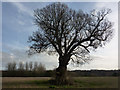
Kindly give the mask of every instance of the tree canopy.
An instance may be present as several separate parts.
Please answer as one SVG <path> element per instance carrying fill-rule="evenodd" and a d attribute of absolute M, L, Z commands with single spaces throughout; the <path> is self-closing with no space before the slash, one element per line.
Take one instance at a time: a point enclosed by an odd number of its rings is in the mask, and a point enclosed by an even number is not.
<path fill-rule="evenodd" d="M 66 63 L 68 63 L 71 58 L 72 60 L 72 61 L 77 63 L 86 62 L 87 58 L 86 54 L 90 53 L 91 49 L 97 49 L 97 48 L 102 46 L 105 45 L 106 42 L 110 40 L 113 34 L 112 22 L 109 21 L 106 16 L 110 13 L 111 13 L 111 9 L 93 10 L 89 12 L 91 13 L 86 13 L 81 10 L 79 10 L 77 11 L 70 8 L 65 4 L 63 3 L 53 3 L 41 9 L 38 9 L 34 10 L 34 15 L 35 23 L 39 28 L 39 30 L 33 33 L 33 35 L 29 37 L 29 41 L 31 44 L 29 51 L 29 55 L 36 53 L 47 52 L 49 53 L 47 54 L 54 54 L 56 53 L 61 57 L 67 56 L 68 57 Z"/>

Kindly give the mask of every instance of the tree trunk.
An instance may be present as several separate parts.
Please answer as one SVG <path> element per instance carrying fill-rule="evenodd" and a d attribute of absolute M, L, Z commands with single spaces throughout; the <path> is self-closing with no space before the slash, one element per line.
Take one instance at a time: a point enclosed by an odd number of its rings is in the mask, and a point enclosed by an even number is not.
<path fill-rule="evenodd" d="M 65 66 L 59 66 L 56 70 L 56 79 L 55 77 L 56 81 L 56 84 L 59 85 L 63 85 L 67 83 L 67 67 Z"/>
<path fill-rule="evenodd" d="M 67 84 L 68 80 L 67 79 L 67 70 L 68 60 L 64 57 L 61 58 L 60 56 L 59 61 L 59 65 L 57 69 L 56 70 L 56 79 L 55 77 L 56 81 L 56 84 L 59 85 L 63 85 Z"/>

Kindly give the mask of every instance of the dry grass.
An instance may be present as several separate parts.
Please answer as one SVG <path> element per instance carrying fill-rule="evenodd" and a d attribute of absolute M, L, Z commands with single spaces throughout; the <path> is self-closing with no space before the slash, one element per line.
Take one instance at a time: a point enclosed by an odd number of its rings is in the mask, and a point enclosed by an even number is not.
<path fill-rule="evenodd" d="M 117 88 L 118 86 L 118 77 L 76 77 L 74 78 L 75 82 L 75 84 L 70 86 L 58 86 L 50 85 L 48 81 L 49 79 L 50 81 L 50 77 L 4 77 L 2 78 L 3 88 L 47 88 L 52 87 L 57 88 L 61 87 L 59 88 Z"/>
<path fill-rule="evenodd" d="M 10 82 L 8 83 L 15 82 L 22 82 L 26 81 L 39 80 L 49 80 L 51 78 L 49 77 L 3 77 L 2 80 L 3 84 L 4 83 Z"/>
<path fill-rule="evenodd" d="M 31 83 L 28 82 L 36 81 L 40 81 L 38 80 L 43 81 L 47 81 L 51 78 L 49 77 L 3 77 L 2 80 L 2 87 L 5 88 L 39 88 L 39 86 L 33 83 L 31 86 Z"/>

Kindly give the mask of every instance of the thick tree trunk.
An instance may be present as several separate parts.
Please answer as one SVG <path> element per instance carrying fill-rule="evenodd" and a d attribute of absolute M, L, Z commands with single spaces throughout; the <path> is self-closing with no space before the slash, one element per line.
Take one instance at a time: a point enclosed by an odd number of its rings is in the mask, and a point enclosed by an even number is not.
<path fill-rule="evenodd" d="M 68 58 L 63 57 L 61 58 L 60 56 L 59 61 L 59 65 L 57 69 L 56 70 L 56 79 L 55 77 L 56 81 L 57 86 L 58 85 L 62 85 L 67 84 L 68 80 L 67 79 L 67 71 L 68 59 L 67 61 Z"/>
<path fill-rule="evenodd" d="M 55 77 L 56 81 L 56 84 L 59 85 L 63 85 L 67 83 L 67 66 L 59 66 L 56 70 L 56 79 Z"/>

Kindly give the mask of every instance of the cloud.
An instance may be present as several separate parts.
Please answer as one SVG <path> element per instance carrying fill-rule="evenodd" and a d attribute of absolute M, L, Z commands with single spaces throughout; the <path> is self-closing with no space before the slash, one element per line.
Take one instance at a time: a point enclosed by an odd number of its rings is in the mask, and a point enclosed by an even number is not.
<path fill-rule="evenodd" d="M 1 67 L 5 68 L 5 67 L 8 62 L 12 62 L 15 61 L 17 63 L 22 62 L 26 63 L 24 62 L 30 62 L 30 61 L 34 62 L 38 62 L 39 63 L 40 62 L 45 65 L 46 69 L 53 69 L 57 67 L 58 66 L 57 57 L 55 56 L 50 56 L 45 53 L 33 55 L 29 57 L 28 56 L 27 52 L 26 52 L 28 49 L 28 47 L 26 47 L 23 45 L 17 42 L 13 43 L 15 44 L 3 44 L 4 46 L 4 50 L 7 49 L 7 52 L 3 51 L 2 53 L 1 51 L 2 57 L 2 64 L 3 66 Z"/>
<path fill-rule="evenodd" d="M 22 21 L 18 21 L 18 22 L 20 25 L 24 25 L 26 24 Z"/>
<path fill-rule="evenodd" d="M 25 13 L 32 17 L 33 17 L 33 11 L 23 5 L 22 3 L 18 2 L 11 2 L 12 4 L 18 8 L 18 12 L 21 13 Z"/>
<path fill-rule="evenodd" d="M 2 61 L 2 68 L 5 68 L 6 64 L 6 63 L 11 62 L 12 62 L 14 58 L 11 54 L 4 52 L 0 52 L 0 55 L 3 57 L 0 57 L 0 58 Z"/>

